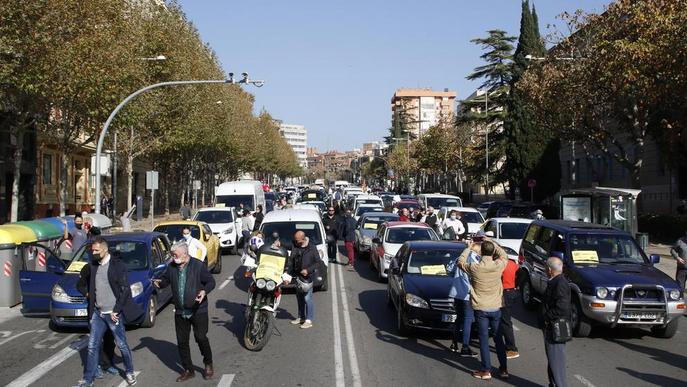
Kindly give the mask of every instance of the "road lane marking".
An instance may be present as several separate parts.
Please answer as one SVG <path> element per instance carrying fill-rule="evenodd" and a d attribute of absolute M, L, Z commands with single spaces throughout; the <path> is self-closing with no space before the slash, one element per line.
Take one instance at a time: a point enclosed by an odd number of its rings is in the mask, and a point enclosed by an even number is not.
<path fill-rule="evenodd" d="M 232 384 L 235 377 L 235 374 L 223 374 L 221 378 L 217 387 L 231 387 Z"/>
<path fill-rule="evenodd" d="M 335 369 L 335 375 L 336 387 L 345 387 L 345 380 L 343 360 L 343 355 L 341 341 L 341 333 L 339 317 L 338 297 L 337 296 L 336 269 L 339 265 L 332 265 L 332 272 L 330 277 L 331 283 L 330 291 L 332 298 L 333 325 L 334 341 Z"/>
<path fill-rule="evenodd" d="M 10 336 L 1 341 L 0 342 L 0 346 L 8 342 L 26 334 L 34 332 L 38 332 L 35 330 L 28 330 L 30 331 L 21 332 L 13 336 Z"/>
<path fill-rule="evenodd" d="M 128 386 L 128 384 L 126 380 L 124 380 L 117 386 L 120 387 L 124 387 Z M 134 371 L 135 378 L 136 377 L 138 377 L 141 372 L 142 371 Z"/>
<path fill-rule="evenodd" d="M 67 337 L 62 337 L 60 333 L 55 332 L 51 332 L 48 337 L 40 341 L 33 346 L 34 349 L 40 349 L 49 348 L 54 349 L 64 344 L 76 336 L 76 334 L 72 334 L 65 336 Z M 57 341 L 56 343 L 51 345 L 48 343 Z"/>
<path fill-rule="evenodd" d="M 584 385 L 587 387 L 595 387 L 595 385 L 581 375 L 577 374 L 575 374 L 574 377 Z"/>
<path fill-rule="evenodd" d="M 346 291 L 345 288 L 345 284 L 342 270 L 339 266 L 337 270 L 339 277 L 342 306 L 342 311 L 344 319 L 344 323 L 350 367 L 353 380 L 352 387 L 361 387 L 361 379 L 358 364 L 357 355 L 355 349 L 352 326 L 350 317 Z"/>
<path fill-rule="evenodd" d="M 76 341 L 64 348 L 46 360 L 36 366 L 22 375 L 6 386 L 7 387 L 25 387 L 34 383 L 50 371 L 80 351 L 88 345 L 88 337 L 87 335 Z"/>
<path fill-rule="evenodd" d="M 233 280 L 233 276 L 229 276 L 219 287 L 220 291 L 221 290 L 225 287 Z"/>

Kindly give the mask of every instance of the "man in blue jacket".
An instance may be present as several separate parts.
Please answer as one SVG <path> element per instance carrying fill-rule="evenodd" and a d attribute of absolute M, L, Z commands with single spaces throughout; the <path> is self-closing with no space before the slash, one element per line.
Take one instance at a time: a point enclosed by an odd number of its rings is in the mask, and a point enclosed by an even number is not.
<path fill-rule="evenodd" d="M 215 288 L 215 280 L 201 261 L 196 259 L 190 259 L 187 244 L 183 241 L 175 244 L 172 248 L 172 253 L 174 257 L 174 263 L 170 265 L 160 279 L 153 281 L 160 289 L 171 285 L 175 310 L 175 326 L 181 363 L 184 369 L 178 378 L 177 382 L 187 381 L 195 376 L 190 352 L 189 337 L 192 328 L 202 356 L 205 367 L 203 376 L 205 380 L 211 379 L 214 374 L 212 355 L 210 344 L 207 335 L 209 322 L 207 294 Z"/>

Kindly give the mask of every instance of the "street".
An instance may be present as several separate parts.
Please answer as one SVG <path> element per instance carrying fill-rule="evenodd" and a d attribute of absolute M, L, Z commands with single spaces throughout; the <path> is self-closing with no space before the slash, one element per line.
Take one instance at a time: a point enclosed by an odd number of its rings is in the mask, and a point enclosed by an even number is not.
<path fill-rule="evenodd" d="M 546 384 L 546 363 L 541 333 L 536 327 L 536 316 L 520 307 L 515 310 L 516 339 L 521 356 L 509 362 L 510 379 L 503 381 L 494 377 L 491 382 L 475 380 L 469 373 L 478 366 L 478 359 L 464 359 L 449 351 L 450 334 L 416 334 L 407 338 L 395 334 L 395 315 L 385 302 L 386 284 L 379 284 L 363 258 L 356 263 L 356 272 L 349 272 L 341 265 L 330 266 L 330 291 L 315 293 L 315 317 L 313 329 L 302 330 L 288 323 L 297 313 L 295 296 L 290 292 L 283 296 L 276 320 L 275 331 L 264 351 L 251 352 L 242 347 L 243 321 L 243 304 L 246 300 L 247 279 L 243 278 L 238 256 L 224 255 L 224 272 L 215 276 L 217 287 L 209 296 L 211 325 L 209 331 L 215 367 L 215 380 L 204 381 L 201 376 L 202 359 L 194 342 L 191 346 L 197 373 L 191 385 L 208 386 L 361 386 L 479 385 L 487 383 L 498 385 L 536 386 Z M 591 337 L 574 339 L 567 347 L 569 384 L 573 386 L 681 385 L 687 377 L 684 367 L 687 358 L 679 352 L 687 343 L 684 332 L 687 319 L 683 319 L 680 331 L 673 339 L 658 339 L 639 329 L 595 329 Z M 53 332 L 48 325 L 48 318 L 15 316 L 0 319 L 0 384 L 11 386 L 71 386 L 81 378 L 87 340 L 85 331 Z M 160 313 L 154 328 L 131 328 L 127 333 L 129 344 L 133 350 L 135 368 L 138 373 L 138 386 L 162 386 L 174 384 L 180 368 L 176 345 L 172 306 L 167 305 Z M 98 386 L 127 385 L 121 377 L 106 375 L 105 379 L 95 381 Z M 122 368 L 121 358 L 117 357 L 117 367 Z M 339 260 L 346 262 L 340 251 Z"/>

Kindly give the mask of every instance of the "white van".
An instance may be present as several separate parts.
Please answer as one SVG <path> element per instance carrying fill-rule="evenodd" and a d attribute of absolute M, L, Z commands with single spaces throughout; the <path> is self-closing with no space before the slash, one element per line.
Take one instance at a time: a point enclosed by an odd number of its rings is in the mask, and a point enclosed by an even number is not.
<path fill-rule="evenodd" d="M 239 210 L 242 204 L 244 209 L 248 209 L 252 212 L 256 210 L 257 205 L 262 205 L 263 212 L 265 208 L 265 197 L 261 182 L 252 180 L 242 180 L 238 181 L 226 182 L 219 185 L 216 190 L 215 199 L 216 206 L 232 207 Z"/>
<path fill-rule="evenodd" d="M 341 188 L 345 188 L 349 186 L 350 185 L 348 181 L 338 180 L 340 181 L 335 181 L 335 183 L 334 184 L 336 189 Z"/>
<path fill-rule="evenodd" d="M 418 200 L 422 208 L 426 209 L 428 206 L 432 206 L 435 210 L 439 209 L 443 207 L 462 207 L 462 201 L 460 197 L 456 196 L 436 193 L 437 194 L 422 194 L 418 195 Z"/>

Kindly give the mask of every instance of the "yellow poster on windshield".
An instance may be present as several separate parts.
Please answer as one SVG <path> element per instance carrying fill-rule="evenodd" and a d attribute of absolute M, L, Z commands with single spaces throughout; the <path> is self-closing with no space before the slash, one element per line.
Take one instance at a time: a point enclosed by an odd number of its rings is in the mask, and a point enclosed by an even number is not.
<path fill-rule="evenodd" d="M 443 276 L 447 275 L 445 266 L 443 264 L 441 265 L 431 265 L 421 266 L 420 271 L 422 275 L 443 275 Z"/>
<path fill-rule="evenodd" d="M 272 280 L 278 284 L 282 282 L 281 276 L 284 271 L 284 269 L 286 258 L 278 256 L 266 254 L 260 254 L 260 262 L 256 270 L 255 277 L 257 279 L 262 278 L 266 280 Z"/>
<path fill-rule="evenodd" d="M 84 261 L 72 261 L 66 271 L 69 272 L 80 272 L 83 267 L 88 263 Z"/>
<path fill-rule="evenodd" d="M 375 230 L 379 227 L 378 226 L 376 223 L 364 223 L 364 229 L 368 229 Z"/>
<path fill-rule="evenodd" d="M 596 251 L 592 250 L 578 250 L 576 251 L 572 251 L 573 262 L 578 263 L 598 263 L 599 261 L 598 255 Z"/>

